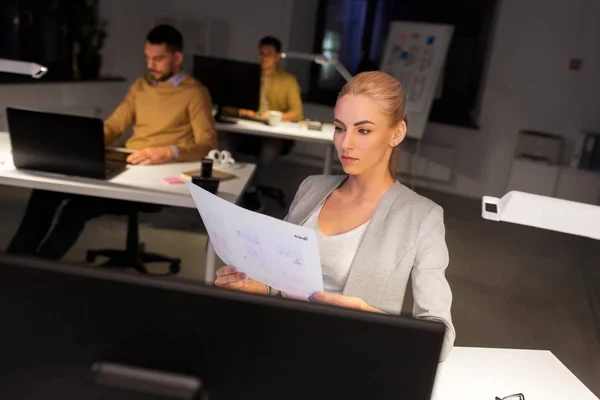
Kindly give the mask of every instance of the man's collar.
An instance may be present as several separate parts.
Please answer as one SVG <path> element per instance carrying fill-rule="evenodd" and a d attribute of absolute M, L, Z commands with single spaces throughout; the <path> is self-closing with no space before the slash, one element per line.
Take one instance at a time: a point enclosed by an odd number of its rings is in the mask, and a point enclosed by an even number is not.
<path fill-rule="evenodd" d="M 178 87 L 181 82 L 182 82 L 186 75 L 184 71 L 180 71 L 180 72 L 176 74 L 171 76 L 171 77 L 164 81 L 157 81 L 152 79 L 151 76 L 147 75 L 145 77 L 146 81 L 152 86 L 156 86 L 162 82 L 171 84 L 174 87 Z"/>
<path fill-rule="evenodd" d="M 166 82 L 170 83 L 174 87 L 178 87 L 185 77 L 185 75 L 184 71 L 180 71 L 180 72 L 170 77 Z"/>

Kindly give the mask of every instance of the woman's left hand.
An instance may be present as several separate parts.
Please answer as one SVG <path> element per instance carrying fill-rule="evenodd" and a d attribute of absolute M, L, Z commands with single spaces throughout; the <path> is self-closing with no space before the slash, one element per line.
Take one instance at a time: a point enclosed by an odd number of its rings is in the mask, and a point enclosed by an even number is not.
<path fill-rule="evenodd" d="M 370 306 L 363 300 L 357 297 L 346 296 L 342 295 L 329 293 L 325 292 L 314 292 L 309 298 L 310 302 L 334 305 L 334 306 L 357 309 L 365 311 L 377 312 L 382 313 L 382 311 Z"/>

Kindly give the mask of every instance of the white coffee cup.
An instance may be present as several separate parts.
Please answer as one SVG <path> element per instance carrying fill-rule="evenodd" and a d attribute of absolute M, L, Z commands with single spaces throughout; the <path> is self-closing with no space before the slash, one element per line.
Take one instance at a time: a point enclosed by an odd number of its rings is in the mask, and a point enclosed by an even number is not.
<path fill-rule="evenodd" d="M 282 112 L 278 111 L 269 111 L 268 114 L 268 124 L 274 126 L 278 125 L 282 122 L 283 114 Z"/>

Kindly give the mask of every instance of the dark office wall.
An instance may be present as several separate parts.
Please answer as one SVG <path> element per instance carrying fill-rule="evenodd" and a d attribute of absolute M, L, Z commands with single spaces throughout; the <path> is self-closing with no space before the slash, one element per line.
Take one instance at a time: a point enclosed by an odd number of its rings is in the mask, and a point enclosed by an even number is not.
<path fill-rule="evenodd" d="M 2 0 L 0 11 L 0 57 L 36 62 L 48 66 L 51 74 L 55 77 L 69 78 L 72 74 L 72 54 L 73 49 L 72 30 L 73 25 L 72 10 L 74 1 L 62 0 Z"/>
<path fill-rule="evenodd" d="M 18 25 L 14 23 L 18 21 L 18 0 L 3 0 L 0 9 L 0 39 L 0 57 L 7 58 L 17 58 L 18 56 L 19 40 L 17 27 Z"/>

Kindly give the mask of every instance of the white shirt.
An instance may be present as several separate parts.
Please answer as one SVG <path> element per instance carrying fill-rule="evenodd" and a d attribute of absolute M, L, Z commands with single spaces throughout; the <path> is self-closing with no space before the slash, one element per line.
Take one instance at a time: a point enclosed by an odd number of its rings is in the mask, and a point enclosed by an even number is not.
<path fill-rule="evenodd" d="M 302 226 L 304 226 L 315 230 L 317 237 L 323 276 L 324 291 L 330 293 L 341 294 L 345 286 L 350 270 L 350 268 L 365 230 L 368 225 L 369 221 L 350 231 L 338 235 L 328 236 L 322 233 L 318 227 L 318 220 L 323 204 L 321 204 L 309 217 Z"/>

